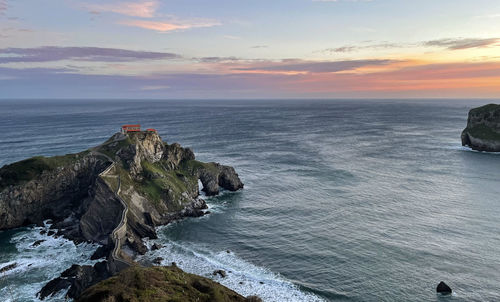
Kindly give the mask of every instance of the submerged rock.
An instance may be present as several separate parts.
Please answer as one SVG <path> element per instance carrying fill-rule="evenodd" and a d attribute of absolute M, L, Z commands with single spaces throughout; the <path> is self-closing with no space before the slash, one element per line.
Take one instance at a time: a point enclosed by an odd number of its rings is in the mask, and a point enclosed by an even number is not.
<path fill-rule="evenodd" d="M 17 263 L 15 261 L 14 263 L 7 265 L 1 268 L 0 269 L 0 274 L 3 273 L 4 273 L 17 267 Z"/>
<path fill-rule="evenodd" d="M 490 104 L 477 108 L 471 109 L 468 116 L 467 126 L 463 131 L 461 137 L 463 147 L 464 146 L 468 146 L 474 150 L 481 151 L 496 152 L 500 152 L 500 105 L 494 104 Z"/>
<path fill-rule="evenodd" d="M 45 241 L 47 240 L 41 239 L 43 240 L 38 240 L 33 243 L 32 246 L 32 247 L 36 247 L 38 246 Z"/>
<path fill-rule="evenodd" d="M 151 248 L 152 251 L 160 249 L 163 247 L 161 244 L 154 243 Z"/>
<path fill-rule="evenodd" d="M 437 293 L 446 294 L 451 294 L 452 292 L 452 290 L 445 282 L 441 281 L 438 285 L 436 289 Z"/>
<path fill-rule="evenodd" d="M 221 276 L 219 277 L 225 278 L 227 275 L 225 271 L 223 270 L 215 270 L 213 273 L 214 276 L 219 275 Z"/>

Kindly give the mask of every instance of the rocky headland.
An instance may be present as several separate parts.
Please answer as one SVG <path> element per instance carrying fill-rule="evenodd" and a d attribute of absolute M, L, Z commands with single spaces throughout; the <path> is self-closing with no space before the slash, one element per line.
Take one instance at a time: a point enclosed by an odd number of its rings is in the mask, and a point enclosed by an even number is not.
<path fill-rule="evenodd" d="M 0 231 L 34 224 L 41 225 L 47 220 L 51 220 L 54 236 L 63 236 L 77 243 L 92 242 L 101 245 L 91 258 L 103 260 L 92 266 L 74 265 L 46 285 L 38 294 L 42 299 L 68 287 L 68 297 L 86 301 L 107 284 L 130 281 L 131 275 L 151 275 L 160 284 L 163 277 L 176 275 L 191 276 L 176 268 L 153 269 L 140 267 L 134 260 L 137 255 L 146 253 L 148 249 L 143 242 L 143 238 L 157 238 L 155 227 L 186 217 L 197 217 L 205 214 L 206 202 L 199 197 L 198 180 L 202 183 L 204 192 L 209 196 L 218 194 L 220 189 L 235 191 L 244 187 L 234 168 L 216 163 L 204 163 L 196 160 L 191 149 L 182 147 L 178 144 L 166 144 L 155 131 L 140 131 L 125 133 L 117 133 L 101 145 L 79 153 L 52 157 L 35 157 L 4 166 L 0 170 Z M 215 286 L 212 281 L 199 277 L 201 281 L 191 282 L 194 289 L 200 284 L 203 299 L 195 301 L 213 301 L 209 298 L 212 292 L 219 294 L 221 285 Z M 85 290 L 109 278 L 109 282 L 81 296 Z M 239 297 L 222 301 L 243 301 L 243 297 Z M 228 297 L 236 294 L 226 288 Z"/>
<path fill-rule="evenodd" d="M 491 104 L 472 109 L 469 112 L 467 126 L 463 131 L 461 137 L 463 147 L 464 146 L 468 146 L 474 150 L 492 152 L 500 152 L 500 105 L 494 104 Z"/>

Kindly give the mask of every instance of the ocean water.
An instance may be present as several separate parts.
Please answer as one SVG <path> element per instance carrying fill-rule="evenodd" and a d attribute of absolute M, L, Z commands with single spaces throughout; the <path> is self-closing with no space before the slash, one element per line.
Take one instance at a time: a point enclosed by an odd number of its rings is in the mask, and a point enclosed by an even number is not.
<path fill-rule="evenodd" d="M 234 166 L 245 184 L 244 190 L 207 199 L 212 214 L 201 218 L 187 220 L 159 228 L 159 239 L 147 243 L 160 242 L 164 247 L 140 258 L 141 262 L 163 256 L 165 265 L 173 261 L 187 271 L 207 276 L 245 295 L 256 294 L 268 301 L 500 301 L 500 155 L 475 152 L 461 146 L 460 134 L 466 123 L 468 110 L 495 100 L 365 100 L 191 101 L 97 100 L 25 101 L 0 101 L 0 128 L 0 166 L 35 155 L 50 155 L 78 152 L 102 142 L 118 130 L 121 124 L 136 123 L 157 129 L 164 140 L 193 148 L 199 160 L 215 161 Z M 0 300 L 19 301 L 36 301 L 34 295 L 43 284 L 74 263 L 85 263 L 96 246 L 80 245 L 38 234 L 40 227 L 0 232 L 0 267 L 16 261 L 20 266 L 0 277 Z M 435 287 L 442 279 L 454 289 L 453 296 L 443 297 L 435 294 Z M 224 269 L 229 275 L 224 279 L 211 275 L 215 269 Z M 48 239 L 37 248 L 30 247 L 31 243 L 39 239 Z M 51 300 L 61 301 L 61 295 Z"/>

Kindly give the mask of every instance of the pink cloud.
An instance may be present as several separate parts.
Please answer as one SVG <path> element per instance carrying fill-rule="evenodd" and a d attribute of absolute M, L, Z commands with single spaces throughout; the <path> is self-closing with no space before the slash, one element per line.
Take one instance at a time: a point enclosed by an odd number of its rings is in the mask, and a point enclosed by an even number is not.
<path fill-rule="evenodd" d="M 164 22 L 158 21 L 136 20 L 127 20 L 119 23 L 123 25 L 137 27 L 145 29 L 153 30 L 161 32 L 165 32 L 185 29 L 205 27 L 210 27 L 215 26 L 220 24 L 216 22 L 210 22 L 188 23 L 190 22 L 182 23 Z"/>
<path fill-rule="evenodd" d="M 158 0 L 152 1 L 130 2 L 123 2 L 112 4 L 91 4 L 85 5 L 85 8 L 89 10 L 90 12 L 95 13 L 110 12 L 129 16 L 146 18 L 150 18 L 154 17 L 156 11 L 159 5 Z"/>

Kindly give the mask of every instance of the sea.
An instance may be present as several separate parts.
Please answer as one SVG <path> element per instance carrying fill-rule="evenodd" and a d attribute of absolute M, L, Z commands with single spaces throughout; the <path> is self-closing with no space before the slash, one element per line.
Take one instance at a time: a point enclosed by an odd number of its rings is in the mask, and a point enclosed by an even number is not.
<path fill-rule="evenodd" d="M 460 133 L 466 125 L 468 109 L 500 100 L 482 99 L 296 100 L 0 100 L 0 166 L 38 155 L 48 156 L 79 152 L 101 143 L 118 131 L 122 124 L 140 123 L 144 128 L 155 128 L 167 143 L 177 142 L 193 149 L 198 160 L 218 162 L 235 167 L 245 185 L 243 190 L 206 198 L 211 213 L 201 218 L 191 218 L 158 228 L 159 239 L 146 240 L 146 244 L 160 243 L 163 247 L 140 257 L 137 261 L 146 262 L 161 256 L 166 266 L 173 262 L 186 271 L 208 277 L 244 295 L 257 295 L 268 301 L 500 301 L 500 154 L 477 152 L 461 146 Z M 0 267 L 17 262 L 17 267 L 0 275 L 0 301 L 38 301 L 36 294 L 42 286 L 73 264 L 93 264 L 88 258 L 98 246 L 86 243 L 75 246 L 71 241 L 39 234 L 44 227 L 33 226 L 0 232 Z M 442 280 L 454 290 L 451 296 L 436 295 L 436 286 Z M 45 301 L 65 301 L 63 292 Z M 213 276 L 215 269 L 225 270 L 228 277 Z M 38 240 L 44 240 L 37 248 L 31 245 Z"/>

